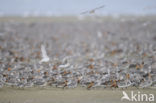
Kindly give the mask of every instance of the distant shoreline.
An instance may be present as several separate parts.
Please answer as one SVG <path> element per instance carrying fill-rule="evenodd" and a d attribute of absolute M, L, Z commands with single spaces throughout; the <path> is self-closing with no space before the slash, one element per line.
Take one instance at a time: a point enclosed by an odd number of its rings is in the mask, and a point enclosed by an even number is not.
<path fill-rule="evenodd" d="M 72 16 L 68 15 L 70 16 L 29 16 L 25 17 L 21 16 L 0 16 L 0 22 L 3 22 L 15 20 L 16 22 L 20 21 L 18 22 L 28 21 L 26 22 L 30 21 L 37 22 L 43 22 L 41 21 L 46 22 L 46 21 L 49 22 L 57 21 L 61 22 L 65 21 L 69 22 L 68 21 L 74 22 L 72 21 L 89 21 L 102 20 L 106 21 L 105 20 L 107 21 L 112 20 L 117 20 L 121 19 L 132 20 L 135 18 L 135 20 L 148 20 L 156 18 L 156 15 L 139 15 L 141 16 L 137 15 L 121 15 L 115 16 L 111 15 L 101 16 L 96 15 L 88 16 L 90 15 L 86 16 L 88 15 L 84 16 L 83 15 L 77 16 Z"/>

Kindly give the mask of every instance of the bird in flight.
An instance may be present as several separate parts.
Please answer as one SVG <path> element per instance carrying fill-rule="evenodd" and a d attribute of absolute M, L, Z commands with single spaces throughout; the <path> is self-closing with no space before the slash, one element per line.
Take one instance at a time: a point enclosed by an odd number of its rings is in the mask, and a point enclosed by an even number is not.
<path fill-rule="evenodd" d="M 87 13 L 91 14 L 95 13 L 96 10 L 101 9 L 105 7 L 105 5 L 101 5 L 103 6 L 100 6 L 91 10 L 85 11 L 79 14 L 81 14 L 81 15 L 85 14 L 89 14 Z"/>
<path fill-rule="evenodd" d="M 50 59 L 47 54 L 46 49 L 45 51 L 45 47 L 46 46 L 42 45 L 41 46 L 42 59 L 40 62 L 40 63 L 44 62 L 48 62 Z"/>

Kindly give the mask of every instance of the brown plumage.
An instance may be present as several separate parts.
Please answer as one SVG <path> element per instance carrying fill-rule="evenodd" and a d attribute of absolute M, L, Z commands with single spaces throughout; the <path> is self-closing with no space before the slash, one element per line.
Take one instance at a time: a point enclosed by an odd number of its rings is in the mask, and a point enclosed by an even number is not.
<path fill-rule="evenodd" d="M 117 87 L 117 82 L 118 81 L 114 80 L 111 86 L 112 87 L 117 88 L 118 86 Z"/>
<path fill-rule="evenodd" d="M 94 69 L 94 65 L 91 64 L 87 67 L 90 69 Z"/>
<path fill-rule="evenodd" d="M 67 85 L 68 81 L 66 80 L 65 79 L 64 86 L 63 88 L 67 87 Z"/>
<path fill-rule="evenodd" d="M 87 89 L 90 89 L 94 84 L 94 82 L 90 82 L 92 83 L 88 84 Z"/>
<path fill-rule="evenodd" d="M 126 79 L 130 79 L 130 75 L 128 74 L 126 74 Z"/>
<path fill-rule="evenodd" d="M 9 67 L 8 70 L 9 71 L 13 70 Z"/>

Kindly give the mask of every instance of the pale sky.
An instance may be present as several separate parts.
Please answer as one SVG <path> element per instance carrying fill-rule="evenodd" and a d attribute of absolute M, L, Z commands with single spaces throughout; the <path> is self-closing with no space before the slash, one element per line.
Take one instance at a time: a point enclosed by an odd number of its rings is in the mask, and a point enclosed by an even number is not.
<path fill-rule="evenodd" d="M 48 14 L 57 15 L 80 15 L 80 13 L 84 11 L 93 9 L 102 5 L 104 5 L 107 7 L 98 10 L 94 13 L 97 14 L 138 14 L 136 15 L 143 14 L 156 14 L 156 0 L 0 0 L 0 14 L 15 15 L 21 15 L 29 13 L 32 14 L 39 14 L 44 15 Z"/>

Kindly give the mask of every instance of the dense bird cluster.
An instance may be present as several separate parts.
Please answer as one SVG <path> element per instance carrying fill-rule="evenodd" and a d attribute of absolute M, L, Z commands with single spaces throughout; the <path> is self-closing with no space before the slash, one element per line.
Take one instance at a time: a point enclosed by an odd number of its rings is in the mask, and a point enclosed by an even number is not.
<path fill-rule="evenodd" d="M 131 86 L 139 87 L 144 88 L 151 86 L 156 86 L 156 48 L 155 31 L 156 23 L 154 19 L 148 20 L 141 20 L 137 19 L 120 20 L 102 21 L 104 20 L 93 21 L 87 22 L 89 21 L 63 22 L 24 22 L 14 21 L 0 22 L 0 87 L 6 86 L 19 87 L 23 88 L 37 86 L 49 86 L 65 88 L 74 88 L 78 86 L 82 86 L 88 88 L 88 89 L 93 88 L 100 87 L 104 88 L 108 87 L 113 88 L 125 88 Z M 144 25 L 147 21 L 148 25 Z"/>

